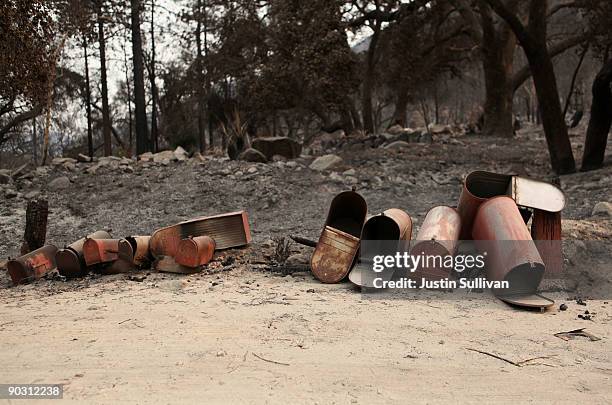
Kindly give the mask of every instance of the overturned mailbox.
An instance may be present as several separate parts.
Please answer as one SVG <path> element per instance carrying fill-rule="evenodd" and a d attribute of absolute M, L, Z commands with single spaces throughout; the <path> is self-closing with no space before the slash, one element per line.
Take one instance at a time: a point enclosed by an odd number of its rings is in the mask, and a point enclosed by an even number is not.
<path fill-rule="evenodd" d="M 57 247 L 53 245 L 46 245 L 18 258 L 8 261 L 7 265 L 7 269 L 14 285 L 25 283 L 42 277 L 56 268 L 55 256 L 57 252 Z"/>
<path fill-rule="evenodd" d="M 111 235 L 105 231 L 97 231 L 59 250 L 56 255 L 56 261 L 58 270 L 61 275 L 65 277 L 79 277 L 87 274 L 87 266 L 83 254 L 83 245 L 87 239 L 110 239 Z"/>
<path fill-rule="evenodd" d="M 311 260 L 311 266 L 314 276 L 323 283 L 336 283 L 344 279 L 348 274 L 354 263 L 359 246 L 359 239 L 367 213 L 367 205 L 362 196 L 353 191 L 347 191 L 339 194 L 332 200 L 324 226 Z"/>
<path fill-rule="evenodd" d="M 442 257 L 451 256 L 455 254 L 461 231 L 461 219 L 459 214 L 456 209 L 446 206 L 439 206 L 431 209 L 427 214 L 418 232 L 415 245 L 411 248 L 411 255 L 421 255 L 419 254 L 438 256 Z M 421 265 L 414 271 L 412 276 L 418 278 L 425 278 L 435 280 L 443 279 L 449 276 L 450 270 L 443 267 L 425 267 Z"/>
<path fill-rule="evenodd" d="M 120 259 L 130 263 L 137 267 L 143 267 L 149 265 L 152 259 L 149 247 L 150 236 L 129 236 L 119 241 L 118 246 L 118 255 Z"/>
<path fill-rule="evenodd" d="M 460 215 L 462 223 L 461 239 L 471 239 L 473 221 L 480 205 L 490 198 L 505 195 L 511 197 L 519 207 L 532 209 L 536 212 L 541 211 L 553 213 L 561 212 L 565 204 L 565 199 L 561 190 L 552 184 L 519 176 L 507 175 L 483 171 L 474 171 L 467 176 L 464 182 L 457 209 Z"/>
<path fill-rule="evenodd" d="M 202 236 L 198 237 L 191 237 L 182 240 L 179 244 L 175 258 L 175 261 L 180 265 L 193 268 L 205 265 L 210 262 L 214 254 L 215 248 L 215 242 L 210 236 Z"/>
<path fill-rule="evenodd" d="M 188 237 L 208 236 L 215 240 L 216 249 L 225 249 L 239 247 L 249 244 L 251 240 L 251 236 L 247 213 L 243 211 L 229 213 L 213 216 L 199 218 L 182 222 L 178 224 L 160 229 L 153 233 L 150 240 L 150 247 L 151 253 L 155 258 L 159 258 L 163 256 L 175 257 L 180 241 Z"/>
<path fill-rule="evenodd" d="M 544 309 L 553 305 L 554 301 L 537 294 L 537 290 L 545 270 L 545 265 L 534 243 L 515 202 L 511 197 L 499 196 L 491 199 L 481 205 L 474 220 L 472 236 L 479 246 L 479 250 L 487 252 L 486 264 L 487 278 L 493 281 L 506 281 L 510 284 L 508 289 L 493 289 L 494 294 L 503 301 L 518 306 Z"/>
<path fill-rule="evenodd" d="M 119 257 L 119 239 L 101 239 L 87 238 L 83 246 L 83 255 L 87 266 L 92 266 L 98 264 L 110 263 L 116 261 Z"/>
<path fill-rule="evenodd" d="M 387 281 L 393 277 L 394 273 L 394 269 L 387 269 L 380 273 L 374 273 L 371 267 L 374 255 L 394 255 L 396 252 L 408 250 L 412 232 L 412 219 L 404 210 L 393 208 L 384 211 L 383 213 L 368 218 L 363 227 L 361 234 L 361 249 L 360 260 L 349 273 L 349 280 L 354 284 L 361 287 L 373 287 L 374 278 L 380 278 Z"/>

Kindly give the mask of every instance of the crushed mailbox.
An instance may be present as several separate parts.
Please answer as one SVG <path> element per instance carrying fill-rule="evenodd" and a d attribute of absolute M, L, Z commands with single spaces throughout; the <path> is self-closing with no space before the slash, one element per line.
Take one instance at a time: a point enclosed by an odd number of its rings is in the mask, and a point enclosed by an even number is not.
<path fill-rule="evenodd" d="M 311 259 L 311 269 L 314 276 L 323 283 L 338 283 L 348 278 L 352 283 L 365 288 L 372 287 L 368 274 L 374 256 L 405 252 L 430 255 L 454 256 L 463 240 L 473 240 L 478 248 L 487 250 L 486 269 L 487 280 L 510 281 L 512 287 L 504 291 L 493 289 L 493 293 L 503 301 L 516 306 L 546 308 L 553 302 L 537 293 L 545 271 L 560 271 L 563 264 L 560 245 L 561 233 L 561 213 L 566 200 L 560 189 L 551 184 L 523 177 L 475 170 L 465 178 L 457 207 L 436 206 L 427 213 L 412 244 L 413 221 L 409 214 L 397 207 L 369 217 L 366 200 L 354 190 L 340 193 L 333 198 Z M 189 274 L 200 271 L 211 261 L 217 251 L 247 246 L 252 241 L 247 211 L 237 211 L 224 214 L 196 218 L 156 230 L 151 235 L 129 236 L 122 239 L 113 238 L 107 231 L 97 231 L 61 249 L 49 244 L 8 262 L 7 269 L 15 285 L 41 278 L 54 271 L 67 278 L 84 276 L 91 270 L 107 274 L 128 272 L 149 267 L 161 271 Z M 435 280 L 454 277 L 450 269 L 441 267 L 426 268 L 416 267 L 411 276 Z M 394 275 L 393 269 L 379 276 L 390 280 Z M 531 219 L 531 231 L 526 225 Z"/>

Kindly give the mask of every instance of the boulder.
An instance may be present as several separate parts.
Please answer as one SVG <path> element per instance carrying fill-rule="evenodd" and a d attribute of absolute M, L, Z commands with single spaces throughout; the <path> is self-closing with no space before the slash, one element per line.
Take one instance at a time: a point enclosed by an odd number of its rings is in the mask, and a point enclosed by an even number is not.
<path fill-rule="evenodd" d="M 592 213 L 593 216 L 599 216 L 612 217 L 612 203 L 608 202 L 598 202 L 594 207 Z"/>
<path fill-rule="evenodd" d="M 452 129 L 449 125 L 435 124 L 430 124 L 429 129 L 430 127 L 430 133 L 433 134 L 448 134 L 452 133 Z"/>
<path fill-rule="evenodd" d="M 178 146 L 174 151 L 173 153 L 176 160 L 179 161 L 185 161 L 187 160 L 189 156 L 187 151 L 183 148 L 180 146 Z"/>
<path fill-rule="evenodd" d="M 61 190 L 66 189 L 70 187 L 71 183 L 68 177 L 64 176 L 62 176 L 56 178 L 50 182 L 49 181 L 48 188 L 51 190 Z"/>
<path fill-rule="evenodd" d="M 76 159 L 65 157 L 55 157 L 57 158 L 53 158 L 51 162 L 52 165 L 62 165 L 69 162 L 74 164 L 78 161 Z"/>
<path fill-rule="evenodd" d="M 174 151 L 166 150 L 167 151 L 162 151 L 157 153 L 153 155 L 153 162 L 158 163 L 167 164 L 169 161 L 177 159 L 174 153 Z"/>
<path fill-rule="evenodd" d="M 323 171 L 328 170 L 340 164 L 343 160 L 339 156 L 332 154 L 327 154 L 329 155 L 324 155 L 317 158 L 310 164 L 309 168 L 313 170 L 319 171 Z"/>
<path fill-rule="evenodd" d="M 142 162 L 149 162 L 153 160 L 154 156 L 152 152 L 147 152 L 138 156 L 138 160 L 139 160 Z"/>
<path fill-rule="evenodd" d="M 93 159 L 89 156 L 80 153 L 77 157 L 77 161 L 83 163 L 89 163 L 93 161 Z"/>
<path fill-rule="evenodd" d="M 251 147 L 263 153 L 267 160 L 271 160 L 273 156 L 278 155 L 282 156 L 287 159 L 294 159 L 300 156 L 302 148 L 302 144 L 288 137 L 263 137 L 252 140 Z"/>
<path fill-rule="evenodd" d="M 397 124 L 394 125 L 388 128 L 386 132 L 389 134 L 394 135 L 398 135 L 404 132 L 404 128 L 401 126 Z"/>
<path fill-rule="evenodd" d="M 250 162 L 264 163 L 268 162 L 266 157 L 263 153 L 258 150 L 251 148 L 244 150 L 239 156 L 238 155 L 239 160 Z"/>

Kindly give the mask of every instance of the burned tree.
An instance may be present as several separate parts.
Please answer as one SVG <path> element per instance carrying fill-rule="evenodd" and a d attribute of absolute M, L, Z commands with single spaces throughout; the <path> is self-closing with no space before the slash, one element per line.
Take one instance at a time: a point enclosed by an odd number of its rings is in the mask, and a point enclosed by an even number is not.
<path fill-rule="evenodd" d="M 133 60 L 134 82 L 135 123 L 136 135 L 136 153 L 141 154 L 150 150 L 150 146 L 147 121 L 145 98 L 144 75 L 144 68 L 140 16 L 142 4 L 142 0 L 131 0 L 131 26 L 132 40 Z"/>
<path fill-rule="evenodd" d="M 500 0 L 485 0 L 491 7 L 512 29 L 527 57 L 532 74 L 538 100 L 541 109 L 542 121 L 550 155 L 552 169 L 559 174 L 574 173 L 576 169 L 568 133 L 563 116 L 554 69 L 547 45 L 547 30 L 548 0 L 531 0 L 529 4 L 529 14 L 527 26 L 523 23 L 517 14 Z"/>

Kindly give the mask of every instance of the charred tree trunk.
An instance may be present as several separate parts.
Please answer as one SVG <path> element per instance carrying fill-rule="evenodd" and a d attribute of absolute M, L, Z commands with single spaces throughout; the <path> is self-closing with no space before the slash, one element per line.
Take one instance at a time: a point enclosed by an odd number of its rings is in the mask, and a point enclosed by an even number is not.
<path fill-rule="evenodd" d="M 196 54 L 197 84 L 197 93 L 198 101 L 197 99 L 198 117 L 197 121 L 198 125 L 198 138 L 201 154 L 206 151 L 205 119 L 204 99 L 203 88 L 203 66 L 202 59 L 203 57 L 201 36 L 202 32 L 202 0 L 197 0 L 197 20 L 195 36 L 196 36 Z"/>
<path fill-rule="evenodd" d="M 152 0 L 151 5 L 151 28 L 150 26 L 151 34 L 151 75 L 150 79 L 151 85 L 151 101 L 152 105 L 151 116 L 151 147 L 154 153 L 158 151 L 158 136 L 157 113 L 157 95 L 155 61 L 156 52 L 155 43 L 154 18 L 155 12 L 155 0 Z"/>
<path fill-rule="evenodd" d="M 399 125 L 406 128 L 406 113 L 409 99 L 408 95 L 408 91 L 404 88 L 401 89 L 400 88 L 396 96 L 395 109 L 391 125 Z"/>
<path fill-rule="evenodd" d="M 90 83 L 89 68 L 88 55 L 87 40 L 84 36 L 83 41 L 84 58 L 85 68 L 85 97 L 87 120 L 87 129 L 88 151 L 88 155 L 93 158 L 94 153 L 93 144 L 92 118 L 91 99 L 91 92 Z"/>
<path fill-rule="evenodd" d="M 131 20 L 132 40 L 133 60 L 134 82 L 136 144 L 136 153 L 139 155 L 150 150 L 150 145 L 148 133 L 146 111 L 144 80 L 144 69 L 143 60 L 142 41 L 140 25 L 140 12 L 141 0 L 131 0 Z"/>
<path fill-rule="evenodd" d="M 483 30 L 482 41 L 482 59 L 485 82 L 484 125 L 482 131 L 484 135 L 506 137 L 512 137 L 514 133 L 513 128 L 513 99 L 512 78 L 513 62 L 516 45 L 516 38 L 509 26 L 504 23 L 495 26 L 490 8 L 485 5 L 481 8 L 481 25 Z"/>
<path fill-rule="evenodd" d="M 521 45 L 527 57 L 532 74 L 539 106 L 541 110 L 542 121 L 550 155 L 552 169 L 558 174 L 574 173 L 576 169 L 568 133 L 562 112 L 558 89 L 553 66 L 546 42 L 547 38 L 547 26 L 548 0 L 531 0 L 529 7 L 529 22 L 526 28 L 517 15 L 499 0 L 486 0 L 489 5 L 509 24 Z"/>
<path fill-rule="evenodd" d="M 100 9 L 98 13 L 98 36 L 100 60 L 102 96 L 102 116 L 104 156 L 108 156 L 112 155 L 111 124 L 108 97 L 108 87 L 106 63 L 106 43 L 102 10 Z"/>
<path fill-rule="evenodd" d="M 128 118 L 128 124 L 129 128 L 128 130 L 129 136 L 128 153 L 131 158 L 133 151 L 133 123 L 132 100 L 132 93 L 130 84 L 129 71 L 129 67 L 127 53 L 125 46 L 123 47 L 124 55 L 124 62 L 126 85 L 127 96 Z"/>
<path fill-rule="evenodd" d="M 21 248 L 21 254 L 24 255 L 43 246 L 46 239 L 46 235 L 48 211 L 48 202 L 45 200 L 32 200 L 28 202 L 26 212 L 26 224 L 24 236 L 24 242 Z"/>
<path fill-rule="evenodd" d="M 380 30 L 377 23 L 375 23 L 374 30 L 366 56 L 366 67 L 365 74 L 362 86 L 362 108 L 363 124 L 364 130 L 368 133 L 375 133 L 374 114 L 372 103 L 376 57 L 377 46 Z"/>
<path fill-rule="evenodd" d="M 602 167 L 604 159 L 608 136 L 612 123 L 612 93 L 611 89 L 612 79 L 612 59 L 609 58 L 597 75 L 593 83 L 592 88 L 593 99 L 591 109 L 591 115 L 587 131 L 581 170 L 585 171 L 597 169 Z"/>

